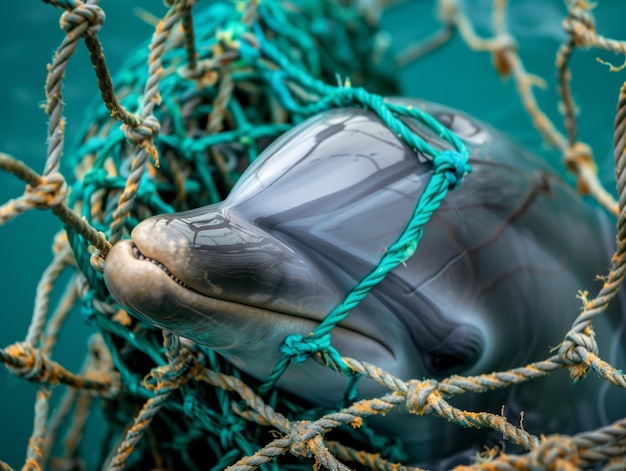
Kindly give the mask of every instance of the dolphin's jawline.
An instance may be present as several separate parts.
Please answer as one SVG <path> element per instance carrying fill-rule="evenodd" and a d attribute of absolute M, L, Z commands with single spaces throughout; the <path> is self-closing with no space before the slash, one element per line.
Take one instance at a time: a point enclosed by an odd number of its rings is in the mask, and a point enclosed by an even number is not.
<path fill-rule="evenodd" d="M 262 312 L 274 317 L 281 316 L 308 321 L 319 325 L 321 320 L 303 312 L 284 312 L 266 308 L 247 303 L 207 295 L 198 291 L 187 284 L 184 279 L 171 271 L 166 264 L 147 255 L 146 256 L 138 246 L 135 240 L 130 242 L 131 250 L 126 253 L 139 262 L 145 262 L 158 270 L 165 278 L 166 285 L 172 294 L 176 295 L 179 300 L 184 300 L 179 304 L 184 305 L 198 304 L 198 298 L 206 301 L 207 306 L 212 305 L 206 310 L 217 310 L 227 313 L 241 312 L 242 310 Z M 392 358 L 396 360 L 396 354 L 385 341 L 351 323 L 344 321 L 341 325 L 335 326 L 332 331 L 340 335 L 342 331 L 360 336 L 373 342 L 385 349 Z M 189 332 L 182 329 L 179 334 L 189 338 Z M 147 271 L 143 270 L 144 276 L 158 272 L 154 270 Z M 193 303 L 189 300 L 184 302 L 189 295 L 196 298 Z M 171 326 L 166 326 L 161 323 L 161 327 L 167 330 L 172 330 Z M 144 315 L 153 322 L 155 321 L 152 317 Z"/>

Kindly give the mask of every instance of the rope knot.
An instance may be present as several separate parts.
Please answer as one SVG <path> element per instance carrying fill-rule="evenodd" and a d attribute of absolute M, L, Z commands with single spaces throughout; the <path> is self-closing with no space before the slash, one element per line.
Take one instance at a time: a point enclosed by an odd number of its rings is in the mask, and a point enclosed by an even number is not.
<path fill-rule="evenodd" d="M 530 453 L 530 469 L 534 471 L 536 470 L 563 471 L 573 471 L 579 469 L 576 465 L 578 458 L 578 452 L 577 448 L 568 437 L 552 436 L 541 442 L 537 448 Z"/>
<path fill-rule="evenodd" d="M 146 150 L 147 153 L 153 157 L 156 166 L 159 167 L 158 153 L 154 145 L 154 138 L 160 133 L 160 124 L 157 118 L 153 115 L 149 115 L 136 125 L 132 126 L 126 124 L 122 126 L 125 134 L 135 145 Z"/>
<path fill-rule="evenodd" d="M 558 351 L 559 357 L 565 364 L 570 365 L 570 376 L 574 381 L 578 381 L 584 377 L 588 371 L 589 366 L 584 363 L 583 358 L 578 351 L 579 348 L 582 348 L 588 352 L 597 355 L 598 351 L 597 343 L 594 337 L 594 333 L 591 326 L 587 326 L 583 332 L 568 332 Z"/>
<path fill-rule="evenodd" d="M 319 337 L 311 337 L 313 336 L 304 337 L 298 334 L 292 334 L 287 336 L 280 348 L 282 353 L 289 356 L 294 363 L 301 363 L 316 354 L 328 350 L 331 345 L 331 338 L 330 334 L 326 334 Z"/>
<path fill-rule="evenodd" d="M 291 428 L 289 436 L 291 442 L 290 447 L 290 451 L 293 455 L 301 457 L 311 457 L 313 453 L 314 444 L 310 442 L 317 439 L 318 441 L 323 436 L 324 432 L 318 425 L 309 421 L 299 421 L 291 423 Z"/>
<path fill-rule="evenodd" d="M 591 191 L 583 176 L 583 170 L 588 170 L 593 174 L 597 174 L 597 169 L 593 155 L 593 152 L 589 145 L 582 142 L 576 142 L 566 150 L 564 154 L 564 163 L 568 171 L 578 176 L 577 181 L 577 189 L 581 194 L 586 195 Z"/>
<path fill-rule="evenodd" d="M 62 174 L 56 172 L 46 176 L 41 176 L 39 182 L 36 186 L 26 185 L 25 199 L 34 207 L 41 209 L 47 209 L 58 205 L 64 202 L 69 192 L 64 178 Z"/>
<path fill-rule="evenodd" d="M 512 71 L 510 59 L 507 53 L 511 52 L 516 53 L 518 46 L 514 38 L 510 35 L 505 33 L 499 35 L 494 39 L 492 53 L 492 59 L 494 67 L 501 77 L 501 78 L 505 79 L 509 77 Z"/>
<path fill-rule="evenodd" d="M 44 383 L 48 383 L 53 376 L 52 371 L 45 358 L 38 349 L 26 342 L 18 342 L 6 348 L 4 352 L 11 357 L 10 362 L 6 365 L 10 372 L 15 375 L 26 379 L 30 381 L 34 381 Z"/>
<path fill-rule="evenodd" d="M 98 272 L 102 274 L 104 273 L 105 260 L 105 256 L 99 249 L 95 249 L 91 255 L 89 261 L 92 268 Z"/>
<path fill-rule="evenodd" d="M 220 57 L 200 60 L 195 63 L 195 67 L 191 68 L 190 64 L 186 64 L 182 65 L 177 69 L 177 73 L 183 78 L 189 80 L 198 80 L 201 87 L 206 88 L 212 87 L 216 85 L 220 77 L 219 69 L 223 67 L 227 64 L 226 54 L 222 54 Z M 238 55 L 230 53 L 230 59 L 235 59 Z"/>
<path fill-rule="evenodd" d="M 174 358 L 166 365 L 154 368 L 146 376 L 142 382 L 145 388 L 159 395 L 164 394 L 183 385 L 190 379 L 196 377 L 196 372 L 198 365 L 195 357 L 190 351 L 185 348 L 181 348 L 179 355 Z"/>
<path fill-rule="evenodd" d="M 153 115 L 149 115 L 135 126 L 124 125 L 124 129 L 126 136 L 136 144 L 140 145 L 145 141 L 151 141 L 160 131 L 160 123 Z"/>
<path fill-rule="evenodd" d="M 595 22 L 590 12 L 592 5 L 585 0 L 579 0 L 571 4 L 568 8 L 568 15 L 563 21 L 562 26 L 565 32 L 573 38 L 576 47 L 589 47 L 592 39 L 596 34 Z"/>
<path fill-rule="evenodd" d="M 433 163 L 435 167 L 435 173 L 444 173 L 444 174 L 449 183 L 449 189 L 454 189 L 458 187 L 465 176 L 466 175 L 471 172 L 471 167 L 467 162 L 467 157 L 456 151 L 448 149 L 444 151 L 433 159 Z"/>
<path fill-rule="evenodd" d="M 60 20 L 60 27 L 69 34 L 73 34 L 80 37 L 87 29 L 94 34 L 99 31 L 105 19 L 105 13 L 98 5 L 90 4 L 80 4 L 75 8 L 62 14 Z"/>
<path fill-rule="evenodd" d="M 441 400 L 441 395 L 438 389 L 439 384 L 436 380 L 428 379 L 430 380 L 418 381 L 412 380 L 407 382 L 407 388 L 405 404 L 406 409 L 412 414 L 419 415 L 424 415 L 430 412 L 434 404 L 435 404 Z"/>

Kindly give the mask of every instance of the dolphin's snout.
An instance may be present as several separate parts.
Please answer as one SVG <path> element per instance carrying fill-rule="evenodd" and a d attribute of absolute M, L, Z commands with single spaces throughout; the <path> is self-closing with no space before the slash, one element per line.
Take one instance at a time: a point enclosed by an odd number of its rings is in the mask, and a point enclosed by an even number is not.
<path fill-rule="evenodd" d="M 191 289 L 206 296 L 262 307 L 283 312 L 302 312 L 314 308 L 315 314 L 326 311 L 340 295 L 334 287 L 312 262 L 257 226 L 252 225 L 233 214 L 220 204 L 172 216 L 166 215 L 157 216 L 141 222 L 132 232 L 132 241 L 143 256 L 158 261 L 170 273 Z M 322 301 L 321 311 L 316 308 Z"/>

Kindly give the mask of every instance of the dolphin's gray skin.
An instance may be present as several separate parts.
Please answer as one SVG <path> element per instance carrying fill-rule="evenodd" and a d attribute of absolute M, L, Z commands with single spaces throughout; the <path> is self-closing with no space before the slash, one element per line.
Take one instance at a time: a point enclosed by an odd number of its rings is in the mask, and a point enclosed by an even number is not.
<path fill-rule="evenodd" d="M 279 358 L 279 347 L 288 334 L 308 334 L 378 262 L 406 225 L 431 173 L 431 164 L 392 134 L 372 112 L 354 109 L 328 111 L 305 122 L 275 142 L 243 176 L 223 203 L 176 214 L 156 216 L 139 223 L 130 240 L 115 244 L 105 263 L 105 280 L 114 298 L 138 317 L 204 345 L 216 348 L 232 363 L 259 379 L 265 379 Z M 580 311 L 577 290 L 597 291 L 600 286 L 595 277 L 606 273 L 610 260 L 611 231 L 605 218 L 589 206 L 542 163 L 487 126 L 448 108 L 412 100 L 458 134 L 467 144 L 473 169 L 457 190 L 451 191 L 428 223 L 415 255 L 388 275 L 333 332 L 333 344 L 342 355 L 373 363 L 403 379 L 477 374 L 510 368 L 548 357 Z M 482 395 L 466 394 L 450 400 L 462 409 L 500 413 L 502 406 L 516 424 L 523 409 L 525 429 L 532 433 L 574 433 L 626 415 L 626 402 L 620 391 L 609 390 L 593 375 L 573 387 L 564 370 L 546 378 Z M 410 416 L 405 410 L 374 420 L 375 427 L 401 437 L 407 444 L 415 461 L 430 461 L 480 449 L 486 438 L 482 431 L 462 428 L 439 418 Z M 311 361 L 289 367 L 278 385 L 317 404 L 331 405 L 340 400 L 346 379 Z M 600 353 L 619 367 L 624 364 L 624 350 L 615 347 L 623 329 L 621 314 L 615 310 L 595 322 Z M 359 382 L 360 397 L 371 397 L 386 392 L 369 380 Z M 445 149 L 446 143 L 412 121 L 410 125 L 433 145 Z"/>

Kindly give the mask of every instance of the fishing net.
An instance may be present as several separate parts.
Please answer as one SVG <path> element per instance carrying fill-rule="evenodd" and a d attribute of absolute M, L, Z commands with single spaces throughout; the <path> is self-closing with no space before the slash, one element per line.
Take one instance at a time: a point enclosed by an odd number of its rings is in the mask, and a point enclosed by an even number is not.
<path fill-rule="evenodd" d="M 0 166 L 28 183 L 24 196 L 6 203 L 0 210 L 1 224 L 32 208 L 49 208 L 64 222 L 64 231 L 54 239 L 54 257 L 37 290 L 33 319 L 25 340 L 0 350 L 0 359 L 12 373 L 38 384 L 34 426 L 24 469 L 78 469 L 85 465 L 79 448 L 88 417 L 98 407 L 105 425 L 97 462 L 106 469 L 199 469 L 310 468 L 347 469 L 345 463 L 370 469 L 405 469 L 403 444 L 370 430 L 364 417 L 404 406 L 415 414 L 433 414 L 465 426 L 493 428 L 528 452 L 515 455 L 489 453 L 474 464 L 473 469 L 574 469 L 606 461 L 608 470 L 625 467 L 626 421 L 571 437 L 536 437 L 498 415 L 457 410 L 445 400 L 452 395 L 481 392 L 512 385 L 568 367 L 576 379 L 593 369 L 611 383 L 625 388 L 625 376 L 597 356 L 588 328 L 618 290 L 623 274 L 623 200 L 617 203 L 598 181 L 590 148 L 576 139 L 575 108 L 569 88 L 568 60 L 577 47 L 625 52 L 624 44 L 598 35 L 587 2 L 569 2 L 564 26 L 569 37 L 559 50 L 557 62 L 567 135 L 563 136 L 536 105 L 529 76 L 505 27 L 505 2 L 494 2 L 493 39 L 480 39 L 455 0 L 439 1 L 441 32 L 405 52 L 400 61 L 414 60 L 443 44 L 456 31 L 473 50 L 491 52 L 498 73 L 514 78 L 525 106 L 543 137 L 561 151 L 581 190 L 592 195 L 609 211 L 618 216 L 618 248 L 601 292 L 593 300 L 584 299 L 584 309 L 556 353 L 544 361 L 481 377 L 402 381 L 374 366 L 340 356 L 330 343 L 332 329 L 388 272 L 408 258 L 418 245 L 423 225 L 448 192 L 455 189 L 469 170 L 465 146 L 453 133 L 423 112 L 388 102 L 381 97 L 398 94 L 397 62 L 379 25 L 380 4 L 362 1 L 273 0 L 236 2 L 167 1 L 168 13 L 157 23 L 152 40 L 131 54 L 119 73 L 111 80 L 98 34 L 105 16 L 97 1 L 46 0 L 62 10 L 61 27 L 67 33 L 50 66 L 46 87 L 46 111 L 49 117 L 47 160 L 41 176 L 10 156 L 0 153 Z M 126 237 L 138 222 L 154 214 L 184 210 L 222 201 L 247 166 L 277 137 L 312 115 L 342 105 L 370 108 L 410 146 L 432 157 L 434 172 L 409 224 L 372 275 L 364 279 L 308 338 L 287 338 L 282 359 L 264 384 L 243 374 L 210 349 L 188 342 L 132 317 L 111 298 L 103 282 L 102 271 L 110 245 Z M 289 364 L 310 357 L 346 375 L 370 377 L 391 390 L 385 397 L 354 402 L 334 411 L 314 408 L 273 387 Z M 65 146 L 62 85 L 66 66 L 81 39 L 87 45 L 101 92 L 84 123 L 76 147 Z M 84 369 L 74 375 L 52 359 L 52 349 L 71 308 L 76 305 L 97 331 L 89 341 Z M 415 118 L 449 142 L 453 150 L 442 152 L 432 148 L 404 125 L 400 117 Z M 622 170 L 624 91 L 619 96 L 615 135 L 617 168 Z M 49 316 L 50 291 L 63 271 L 72 273 L 56 309 Z M 53 387 L 66 388 L 53 413 L 48 408 Z M 63 427 L 67 430 L 61 455 L 57 457 L 58 436 Z M 62 157 L 74 175 L 60 174 Z M 619 196 L 623 194 L 623 177 L 617 174 Z"/>

